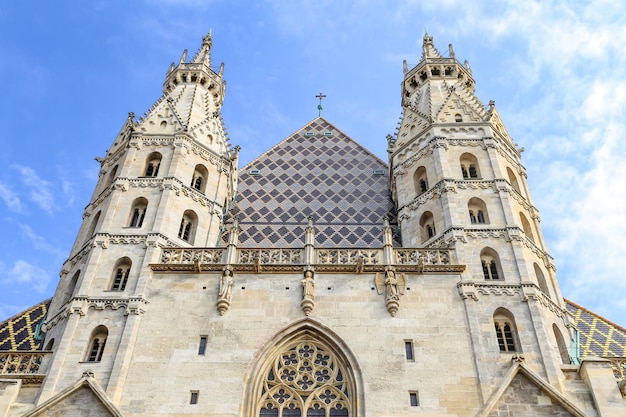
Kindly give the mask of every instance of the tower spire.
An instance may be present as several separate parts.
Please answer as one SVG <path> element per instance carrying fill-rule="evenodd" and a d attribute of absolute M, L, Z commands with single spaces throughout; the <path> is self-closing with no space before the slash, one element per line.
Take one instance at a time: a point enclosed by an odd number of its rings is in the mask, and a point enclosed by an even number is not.
<path fill-rule="evenodd" d="M 210 67 L 211 65 L 211 54 L 210 54 L 212 46 L 212 30 L 210 29 L 207 35 L 202 38 L 202 44 L 200 48 L 194 57 L 192 61 L 194 63 L 203 63 Z"/>

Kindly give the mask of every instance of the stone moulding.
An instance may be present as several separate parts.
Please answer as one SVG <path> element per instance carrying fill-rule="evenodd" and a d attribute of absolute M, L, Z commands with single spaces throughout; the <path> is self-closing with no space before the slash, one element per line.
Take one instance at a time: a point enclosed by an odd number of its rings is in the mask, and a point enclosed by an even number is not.
<path fill-rule="evenodd" d="M 52 357 L 52 352 L 36 351 L 38 352 L 22 351 L 9 351 L 0 353 L 0 378 L 10 378 L 21 379 L 23 385 L 40 385 L 46 375 L 48 366 L 48 359 Z"/>

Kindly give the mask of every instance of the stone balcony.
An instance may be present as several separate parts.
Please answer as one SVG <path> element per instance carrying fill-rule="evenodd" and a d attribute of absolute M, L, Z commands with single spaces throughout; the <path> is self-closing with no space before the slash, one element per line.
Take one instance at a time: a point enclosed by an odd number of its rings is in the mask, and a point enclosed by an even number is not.
<path fill-rule="evenodd" d="M 0 378 L 7 379 L 21 379 L 23 385 L 40 385 L 48 371 L 52 356 L 52 352 L 48 351 L 6 351 L 0 353 Z"/>

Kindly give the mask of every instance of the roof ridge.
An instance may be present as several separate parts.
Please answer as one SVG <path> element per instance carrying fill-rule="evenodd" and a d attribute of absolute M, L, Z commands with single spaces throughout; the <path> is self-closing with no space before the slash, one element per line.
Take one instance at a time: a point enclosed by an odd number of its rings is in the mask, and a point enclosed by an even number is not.
<path fill-rule="evenodd" d="M 626 334 L 626 328 L 625 328 L 606 318 L 584 307 L 583 307 L 576 303 L 564 297 L 564 301 L 574 307 L 586 312 L 587 313 L 613 326 Z"/>

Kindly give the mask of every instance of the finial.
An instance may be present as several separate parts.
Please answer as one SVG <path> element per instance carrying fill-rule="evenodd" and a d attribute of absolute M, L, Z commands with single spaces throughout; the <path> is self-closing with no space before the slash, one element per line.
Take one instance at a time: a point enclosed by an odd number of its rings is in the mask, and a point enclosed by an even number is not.
<path fill-rule="evenodd" d="M 307 217 L 308 221 L 308 225 L 309 227 L 313 227 L 313 217 L 312 215 L 308 215 Z"/>
<path fill-rule="evenodd" d="M 494 100 L 490 100 L 489 102 L 489 106 L 490 110 L 494 110 L 493 109 L 495 106 L 495 102 Z"/>
<path fill-rule="evenodd" d="M 408 65 L 406 60 L 403 60 L 403 71 L 405 75 L 408 73 Z"/>
<path fill-rule="evenodd" d="M 455 55 L 452 44 L 450 44 L 448 45 L 449 49 L 449 57 L 451 58 L 455 58 Z"/>
<path fill-rule="evenodd" d="M 322 102 L 323 98 L 327 98 L 325 97 L 327 96 L 320 92 L 319 94 L 314 97 L 319 98 L 319 103 L 317 107 L 318 111 L 318 117 L 321 117 L 321 113 L 323 109 Z"/>
<path fill-rule="evenodd" d="M 187 58 L 187 54 L 188 50 L 186 49 L 184 50 L 179 62 L 180 64 L 185 63 Z"/>
<path fill-rule="evenodd" d="M 469 73 L 472 74 L 472 73 L 469 62 L 467 61 L 469 60 L 465 60 L 464 62 L 464 66 Z"/>
<path fill-rule="evenodd" d="M 204 45 L 208 45 L 209 48 L 213 47 L 212 46 L 212 29 L 210 29 L 207 35 L 202 38 L 203 44 Z"/>
<path fill-rule="evenodd" d="M 224 63 L 222 62 L 219 69 L 218 76 L 221 78 L 223 76 L 224 70 Z"/>

